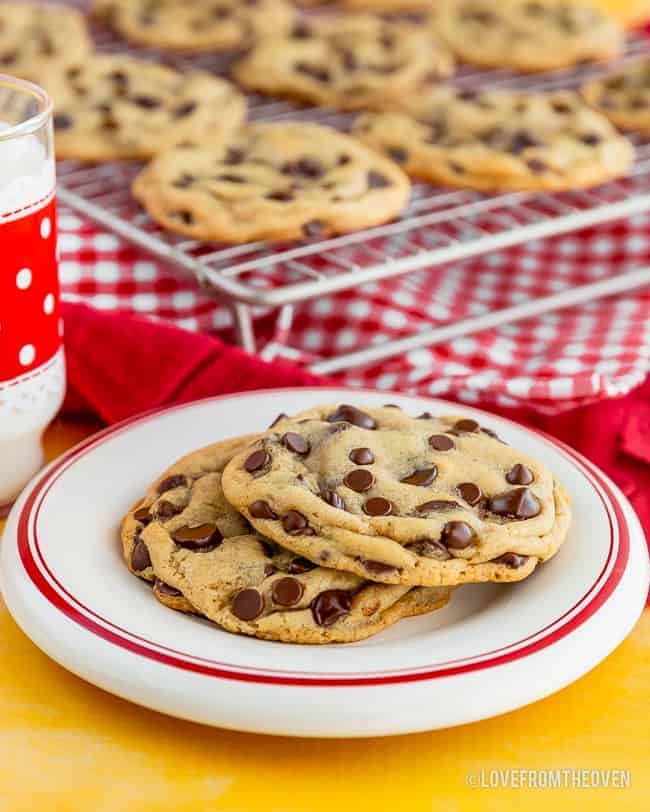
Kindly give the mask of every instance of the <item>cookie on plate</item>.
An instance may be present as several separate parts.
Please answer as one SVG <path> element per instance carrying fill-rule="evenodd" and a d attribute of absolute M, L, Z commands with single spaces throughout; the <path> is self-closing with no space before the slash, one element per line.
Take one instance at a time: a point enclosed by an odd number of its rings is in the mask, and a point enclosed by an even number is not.
<path fill-rule="evenodd" d="M 96 0 L 94 8 L 95 16 L 129 41 L 140 45 L 192 51 L 230 50 L 248 47 L 256 37 L 279 32 L 290 26 L 295 13 L 288 0 L 174 0 Z"/>
<path fill-rule="evenodd" d="M 300 555 L 330 568 L 341 569 L 385 583 L 420 585 L 450 585 L 471 582 L 521 580 L 556 553 L 566 537 L 571 515 L 567 494 L 544 464 L 501 442 L 494 434 L 471 419 L 422 415 L 416 419 L 393 407 L 362 409 L 344 405 L 317 408 L 278 423 L 247 449 L 236 454 L 223 473 L 222 484 L 226 497 L 260 533 Z"/>
<path fill-rule="evenodd" d="M 135 575 L 154 582 L 153 591 L 160 602 L 179 611 L 204 615 L 229 631 L 297 643 L 347 642 L 364 639 L 402 618 L 431 611 L 447 604 L 450 590 L 443 587 L 423 588 L 377 584 L 350 573 L 324 569 L 251 533 L 247 522 L 226 502 L 221 486 L 221 470 L 235 452 L 254 438 L 247 437 L 223 441 L 193 453 L 178 461 L 156 480 L 143 499 L 126 516 L 122 524 L 122 546 L 127 565 Z"/>
<path fill-rule="evenodd" d="M 533 72 L 569 67 L 587 60 L 602 61 L 614 58 L 621 52 L 624 39 L 623 30 L 617 21 L 585 0 L 501 0 L 497 4 L 491 0 L 442 0 L 439 10 L 431 17 L 431 27 L 451 48 L 458 57 L 467 62 L 489 68 L 510 68 L 518 71 Z"/>
<path fill-rule="evenodd" d="M 54 100 L 55 145 L 58 157 L 92 161 L 119 159 L 146 159 L 164 149 L 179 143 L 199 142 L 208 138 L 214 143 L 227 140 L 243 123 L 246 113 L 246 100 L 229 82 L 207 73 L 195 71 L 182 73 L 170 68 L 120 55 L 90 57 L 82 66 L 69 69 L 63 73 L 46 75 L 41 79 Z"/>
<path fill-rule="evenodd" d="M 33 3 L 3 2 L 0 6 L 0 71 L 27 79 L 36 80 L 46 71 L 80 65 L 91 53 L 93 49 L 83 15 L 75 9 L 59 5 L 44 5 Z"/>
<path fill-rule="evenodd" d="M 399 214 L 408 201 L 410 189 L 409 180 L 395 164 L 354 139 L 329 128 L 307 123 L 275 123 L 248 126 L 226 145 L 222 143 L 170 150 L 157 157 L 135 180 L 132 192 L 156 221 L 166 228 L 199 239 L 237 243 L 259 240 L 289 240 L 343 233 L 383 223 Z"/>
<path fill-rule="evenodd" d="M 349 110 L 383 108 L 389 99 L 401 97 L 432 76 L 447 76 L 453 71 L 453 61 L 448 51 L 423 27 L 406 22 L 390 22 L 373 15 L 345 15 L 311 20 L 300 20 L 284 35 L 262 38 L 233 68 L 234 76 L 245 87 L 268 94 L 286 96 L 311 103 Z"/>
<path fill-rule="evenodd" d="M 615 72 L 587 83 L 583 88 L 583 95 L 587 103 L 604 115 L 619 128 L 640 133 L 646 135 L 650 134 L 650 57 L 646 57 L 626 63 Z"/>
<path fill-rule="evenodd" d="M 589 108 L 575 93 L 567 91 L 539 94 L 516 91 L 455 89 L 447 85 L 403 99 L 400 111 L 361 115 L 355 123 L 354 135 L 399 162 L 409 174 L 433 183 L 488 191 L 503 190 L 560 190 L 589 187 L 627 174 L 634 157 L 633 146 L 601 114 Z"/>

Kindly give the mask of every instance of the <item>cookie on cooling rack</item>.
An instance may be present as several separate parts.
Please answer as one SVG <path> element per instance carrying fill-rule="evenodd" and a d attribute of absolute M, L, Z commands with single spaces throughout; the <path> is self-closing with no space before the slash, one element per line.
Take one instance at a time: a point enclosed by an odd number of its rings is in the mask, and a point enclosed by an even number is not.
<path fill-rule="evenodd" d="M 438 184 L 488 191 L 509 190 L 560 190 L 589 187 L 627 174 L 633 159 L 633 147 L 627 139 L 619 134 L 605 117 L 590 108 L 574 93 L 567 91 L 539 94 L 514 91 L 476 91 L 446 86 L 404 98 L 401 111 L 361 115 L 354 124 L 355 135 L 400 163 L 410 175 Z"/>
<path fill-rule="evenodd" d="M 218 443 L 182 458 L 156 480 L 142 501 L 131 510 L 122 523 L 122 545 L 129 570 L 153 583 L 154 595 L 165 605 L 179 611 L 203 615 L 230 631 L 267 639 L 298 643 L 348 642 L 365 638 L 406 617 L 431 611 L 447 604 L 450 590 L 444 587 L 412 588 L 408 586 L 375 584 L 363 577 L 318 566 L 250 532 L 249 523 L 226 502 L 221 486 L 221 470 L 234 453 L 253 438 L 243 437 Z"/>
<path fill-rule="evenodd" d="M 451 585 L 469 582 L 521 580 L 556 553 L 567 536 L 571 514 L 567 494 L 544 464 L 505 444 L 474 420 L 455 417 L 409 416 L 396 407 L 359 409 L 349 405 L 319 407 L 289 419 L 283 419 L 245 450 L 238 452 L 223 472 L 222 483 L 227 500 L 244 515 L 258 532 L 311 561 L 385 583 L 420 585 Z"/>
<path fill-rule="evenodd" d="M 294 18 L 294 9 L 287 0 L 180 0 L 96 0 L 94 7 L 95 16 L 129 41 L 140 45 L 192 51 L 229 50 L 244 48 L 259 36 L 277 33 L 289 27 Z"/>
<path fill-rule="evenodd" d="M 92 51 L 93 47 L 86 28 L 84 17 L 76 10 L 68 7 L 27 3 L 3 2 L 0 6 L 0 71 L 31 80 L 36 80 L 49 70 L 81 65 Z"/>
<path fill-rule="evenodd" d="M 410 185 L 407 177 L 395 164 L 354 139 L 329 128 L 307 123 L 284 122 L 275 124 L 255 124 L 244 129 L 226 145 L 221 143 L 170 150 L 160 155 L 144 169 L 134 181 L 133 193 L 156 221 L 166 228 L 198 239 L 238 243 L 260 240 L 290 240 L 344 233 L 384 223 L 400 214 L 409 199 Z"/>
<path fill-rule="evenodd" d="M 640 133 L 646 135 L 650 135 L 650 57 L 645 57 L 625 64 L 617 71 L 589 82 L 583 88 L 583 94 L 586 102 L 603 114 L 619 128 Z"/>
<path fill-rule="evenodd" d="M 200 142 L 207 137 L 214 143 L 228 139 L 246 118 L 246 100 L 229 82 L 206 73 L 196 71 L 181 73 L 170 68 L 120 55 L 100 55 L 87 59 L 84 64 L 61 73 L 44 75 L 41 80 L 54 99 L 54 125 L 57 157 L 90 161 L 121 159 L 145 159 L 168 147 L 179 143 Z"/>
<path fill-rule="evenodd" d="M 463 61 L 489 68 L 510 68 L 518 71 L 533 72 L 573 66 L 587 60 L 607 60 L 617 56 L 622 49 L 624 36 L 621 26 L 611 17 L 586 0 L 498 0 L 442 0 L 440 7 L 431 18 L 433 28 Z"/>
<path fill-rule="evenodd" d="M 447 76 L 453 71 L 453 61 L 448 51 L 426 29 L 407 22 L 392 22 L 370 15 L 347 15 L 297 22 L 287 34 L 261 39 L 233 69 L 235 78 L 246 87 L 263 93 L 285 96 L 316 104 L 351 110 L 383 108 L 388 101 L 408 93 L 430 76 Z"/>

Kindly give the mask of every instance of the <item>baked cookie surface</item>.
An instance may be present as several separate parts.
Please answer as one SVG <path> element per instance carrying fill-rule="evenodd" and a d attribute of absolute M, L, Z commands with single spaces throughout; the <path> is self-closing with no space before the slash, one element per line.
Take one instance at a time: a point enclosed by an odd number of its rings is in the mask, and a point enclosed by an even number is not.
<path fill-rule="evenodd" d="M 37 81 L 45 71 L 81 65 L 93 50 L 83 15 L 74 9 L 59 5 L 44 5 L 33 3 L 3 2 L 0 6 L 0 72 Z"/>
<path fill-rule="evenodd" d="M 589 82 L 582 88 L 583 95 L 588 104 L 604 115 L 615 125 L 624 130 L 633 131 L 646 135 L 650 134 L 650 57 L 645 57 L 625 64 L 617 71 Z"/>
<path fill-rule="evenodd" d="M 587 60 L 601 61 L 616 57 L 623 47 L 623 31 L 618 22 L 588 2 L 580 0 L 499 0 L 498 4 L 491 0 L 442 0 L 439 9 L 431 17 L 432 27 L 461 60 L 484 67 L 511 68 L 518 71 L 531 72 L 569 67 Z"/>
<path fill-rule="evenodd" d="M 373 15 L 342 15 L 331 18 L 300 20 L 283 36 L 274 36 L 261 39 L 233 69 L 234 76 L 245 87 L 268 94 L 286 96 L 315 104 L 350 110 L 383 108 L 387 101 L 410 91 L 433 76 L 448 76 L 453 70 L 453 61 L 446 47 L 439 43 L 425 27 L 406 22 L 390 22 Z"/>
<path fill-rule="evenodd" d="M 135 179 L 133 193 L 155 220 L 168 229 L 199 239 L 239 243 L 255 240 L 289 240 L 343 233 L 386 222 L 400 213 L 409 199 L 410 187 L 408 179 L 397 165 L 354 139 L 329 128 L 305 123 L 251 124 L 226 145 L 208 145 L 170 150 L 158 157 Z"/>
<path fill-rule="evenodd" d="M 229 50 L 247 47 L 256 37 L 281 31 L 290 26 L 295 11 L 287 0 L 177 0 L 96 0 L 94 11 L 96 17 L 131 42 L 141 45 L 192 51 L 217 50 Z"/>
<path fill-rule="evenodd" d="M 145 159 L 168 147 L 185 142 L 199 142 L 209 138 L 213 143 L 228 139 L 243 122 L 246 115 L 246 100 L 229 82 L 206 73 L 195 71 L 183 73 L 167 67 L 120 55 L 110 56 L 101 55 L 90 58 L 81 67 L 71 68 L 60 74 L 50 74 L 43 77 L 43 83 L 54 99 L 54 123 L 57 157 L 90 161 L 121 159 Z"/>
<path fill-rule="evenodd" d="M 404 99 L 400 111 L 366 114 L 359 117 L 354 126 L 354 135 L 395 160 L 410 174 L 433 183 L 486 190 L 559 190 L 589 187 L 626 174 L 633 160 L 634 152 L 631 143 L 617 131 L 603 115 L 591 109 L 572 91 L 561 91 L 545 94 L 495 90 L 481 91 L 448 87 L 439 87 Z"/>
<path fill-rule="evenodd" d="M 571 515 L 567 493 L 543 464 L 508 446 L 471 419 L 425 415 L 413 419 L 397 408 L 362 409 L 344 405 L 317 408 L 280 422 L 248 448 L 236 454 L 225 470 L 222 482 L 226 497 L 261 534 L 317 563 L 385 583 L 421 585 L 450 585 L 468 582 L 521 580 L 556 552 L 566 538 Z"/>

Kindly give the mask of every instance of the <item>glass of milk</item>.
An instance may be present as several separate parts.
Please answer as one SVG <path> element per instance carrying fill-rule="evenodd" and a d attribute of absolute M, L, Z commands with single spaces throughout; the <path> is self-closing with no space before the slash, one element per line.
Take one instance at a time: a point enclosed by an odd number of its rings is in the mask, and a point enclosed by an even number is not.
<path fill-rule="evenodd" d="M 42 434 L 61 406 L 65 388 L 65 369 L 62 345 L 63 328 L 60 315 L 57 265 L 55 195 L 55 169 L 52 130 L 52 106 L 47 94 L 34 85 L 0 74 L 0 515 L 5 513 L 20 491 L 43 464 Z"/>

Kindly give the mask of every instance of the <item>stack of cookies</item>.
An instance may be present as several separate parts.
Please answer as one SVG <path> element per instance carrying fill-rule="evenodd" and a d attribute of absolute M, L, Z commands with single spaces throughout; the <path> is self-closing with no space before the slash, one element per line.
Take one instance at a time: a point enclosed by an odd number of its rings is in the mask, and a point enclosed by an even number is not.
<path fill-rule="evenodd" d="M 132 573 L 153 584 L 155 598 L 172 609 L 204 616 L 229 632 L 294 643 L 351 642 L 369 637 L 404 617 L 430 612 L 445 605 L 454 586 L 467 583 L 519 581 L 531 575 L 538 564 L 552 558 L 566 538 L 571 519 L 568 495 L 552 473 L 541 463 L 503 443 L 491 430 L 466 417 L 409 416 L 397 407 L 368 408 L 340 405 L 318 407 L 291 418 L 281 414 L 266 433 L 223 441 L 186 456 L 166 471 L 123 519 L 121 536 L 125 560 Z"/>
<path fill-rule="evenodd" d="M 577 92 L 479 91 L 446 83 L 460 62 L 526 73 L 567 68 L 587 61 L 606 62 L 621 53 L 624 33 L 617 23 L 586 0 L 378 0 L 339 0 L 337 11 L 320 12 L 315 0 L 135 0 L 94 0 L 93 18 L 135 47 L 154 48 L 155 63 L 124 54 L 96 54 L 82 14 L 67 6 L 0 2 L 0 69 L 43 83 L 54 98 L 57 156 L 85 161 L 151 160 L 134 183 L 133 194 L 161 227 L 200 240 L 234 243 L 321 238 L 380 225 L 402 215 L 410 201 L 411 177 L 434 184 L 482 190 L 561 190 L 589 187 L 627 174 L 634 158 L 633 146 L 616 128 L 645 131 L 650 104 L 650 72 L 641 64 L 586 88 L 582 98 Z M 248 125 L 246 91 L 359 114 L 349 134 L 302 120 Z M 227 54 L 231 65 L 229 79 L 205 71 L 174 68 L 176 54 Z"/>

